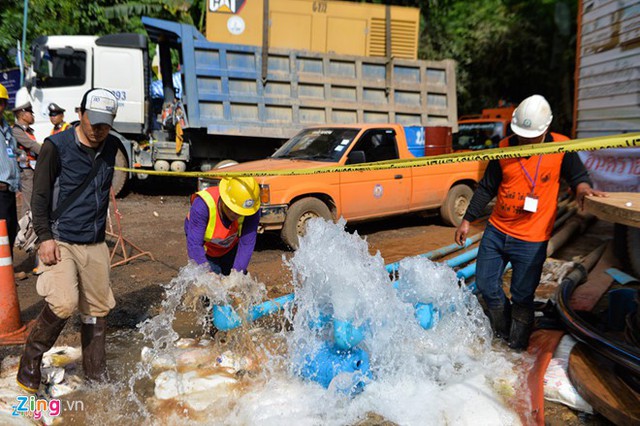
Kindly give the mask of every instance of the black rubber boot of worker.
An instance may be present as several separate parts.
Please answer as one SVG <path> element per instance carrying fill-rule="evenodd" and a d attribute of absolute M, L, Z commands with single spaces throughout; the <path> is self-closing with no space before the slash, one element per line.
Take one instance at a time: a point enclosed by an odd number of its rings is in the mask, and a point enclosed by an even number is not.
<path fill-rule="evenodd" d="M 534 320 L 534 311 L 533 307 L 526 306 L 515 303 L 513 303 L 512 310 L 512 320 L 509 337 L 509 348 L 516 350 L 523 350 L 528 347 L 529 339 L 533 328 Z"/>
<path fill-rule="evenodd" d="M 41 380 L 41 363 L 43 354 L 49 350 L 54 344 L 66 323 L 67 319 L 61 319 L 52 312 L 47 303 L 39 315 L 28 337 L 20 362 L 16 379 L 21 388 L 29 392 L 34 393 L 38 390 Z"/>
<path fill-rule="evenodd" d="M 81 329 L 81 338 L 83 362 L 83 368 L 86 379 L 90 381 L 103 382 L 108 380 L 108 376 L 106 366 L 106 319 L 98 317 L 95 324 L 82 324 Z"/>
<path fill-rule="evenodd" d="M 502 308 L 494 309 L 489 309 L 488 314 L 490 321 L 491 327 L 495 337 L 503 339 L 508 342 L 510 332 L 511 324 L 511 304 L 509 300 L 507 300 Z"/>

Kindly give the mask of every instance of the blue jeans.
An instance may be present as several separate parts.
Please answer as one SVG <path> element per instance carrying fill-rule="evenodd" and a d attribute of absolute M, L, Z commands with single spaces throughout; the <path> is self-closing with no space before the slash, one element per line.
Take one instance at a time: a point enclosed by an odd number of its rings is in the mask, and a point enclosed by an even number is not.
<path fill-rule="evenodd" d="M 532 308 L 536 289 L 539 284 L 543 266 L 545 260 L 548 241 L 540 242 L 528 242 L 510 236 L 500 231 L 488 222 L 481 241 L 477 257 L 476 274 L 476 283 L 489 309 L 502 309 L 507 299 L 502 287 L 502 278 L 505 266 L 510 262 L 512 266 L 512 276 L 510 288 L 511 300 L 515 303 Z"/>
<path fill-rule="evenodd" d="M 214 258 L 215 257 L 206 256 L 208 262 L 210 267 L 211 271 L 217 274 L 228 276 L 233 266 L 237 250 L 237 243 L 234 248 L 227 253 L 220 257 Z"/>

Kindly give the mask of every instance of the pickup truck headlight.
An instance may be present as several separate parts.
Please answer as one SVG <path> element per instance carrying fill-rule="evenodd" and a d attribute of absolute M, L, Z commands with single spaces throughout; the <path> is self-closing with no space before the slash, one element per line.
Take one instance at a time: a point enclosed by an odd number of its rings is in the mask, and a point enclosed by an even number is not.
<path fill-rule="evenodd" d="M 268 184 L 260 184 L 260 201 L 262 205 L 271 203 L 270 202 L 270 188 Z"/>

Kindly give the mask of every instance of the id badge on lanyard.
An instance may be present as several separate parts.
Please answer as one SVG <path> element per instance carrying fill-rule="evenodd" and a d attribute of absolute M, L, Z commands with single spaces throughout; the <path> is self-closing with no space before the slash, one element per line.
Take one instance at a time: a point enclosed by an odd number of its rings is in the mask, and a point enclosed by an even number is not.
<path fill-rule="evenodd" d="M 538 198 L 535 194 L 535 186 L 536 186 L 539 168 L 542 157 L 543 156 L 539 156 L 534 178 L 532 179 L 528 172 L 522 163 L 522 162 L 519 158 L 519 163 L 527 179 L 531 185 L 531 192 L 525 198 L 524 203 L 523 210 L 527 212 L 534 213 L 537 211 L 538 205 Z"/>

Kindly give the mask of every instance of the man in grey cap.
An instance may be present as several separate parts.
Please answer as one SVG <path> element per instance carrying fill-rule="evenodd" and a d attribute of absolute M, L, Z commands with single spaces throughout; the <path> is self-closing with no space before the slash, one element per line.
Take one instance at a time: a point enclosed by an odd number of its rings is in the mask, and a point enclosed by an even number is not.
<path fill-rule="evenodd" d="M 32 206 L 34 228 L 40 243 L 38 251 L 41 263 L 37 287 L 38 294 L 45 298 L 45 305 L 27 340 L 17 376 L 17 383 L 27 392 L 37 392 L 41 381 L 40 365 L 43 353 L 52 347 L 69 317 L 78 309 L 81 317 L 81 340 L 83 355 L 83 369 L 87 380 L 98 381 L 107 380 L 105 343 L 106 333 L 106 316 L 116 303 L 110 286 L 110 253 L 104 240 L 109 196 L 119 139 L 109 133 L 117 112 L 117 101 L 113 93 L 104 89 L 92 89 L 85 93 L 80 106 L 80 122 L 75 124 L 67 131 L 48 137 L 43 144 L 35 176 Z"/>
<path fill-rule="evenodd" d="M 53 128 L 50 135 L 53 135 L 61 132 L 66 130 L 71 126 L 66 122 L 64 120 L 64 113 L 66 110 L 59 106 L 55 103 L 50 103 L 48 106 L 48 112 L 50 120 L 53 125 Z"/>

